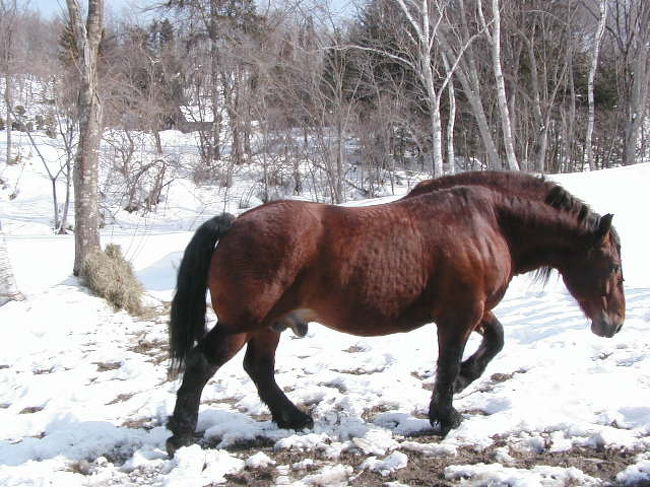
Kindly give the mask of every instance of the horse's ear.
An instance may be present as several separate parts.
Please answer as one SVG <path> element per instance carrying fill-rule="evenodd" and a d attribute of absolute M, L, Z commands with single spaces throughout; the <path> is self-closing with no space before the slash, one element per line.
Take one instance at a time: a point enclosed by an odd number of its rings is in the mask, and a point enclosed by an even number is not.
<path fill-rule="evenodd" d="M 609 232 L 611 228 L 612 224 L 613 214 L 606 214 L 600 218 L 598 228 L 595 233 L 596 238 L 597 242 L 603 241 L 606 236 Z"/>

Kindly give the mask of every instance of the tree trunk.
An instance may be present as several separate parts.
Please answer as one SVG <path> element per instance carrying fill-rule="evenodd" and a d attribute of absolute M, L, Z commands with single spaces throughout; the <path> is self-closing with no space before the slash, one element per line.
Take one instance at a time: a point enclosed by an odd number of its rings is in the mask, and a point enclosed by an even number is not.
<path fill-rule="evenodd" d="M 79 57 L 80 84 L 79 97 L 79 122 L 80 132 L 73 173 L 75 200 L 75 256 L 73 270 L 74 275 L 79 275 L 86 257 L 92 252 L 100 249 L 99 225 L 100 221 L 99 208 L 98 173 L 99 149 L 102 132 L 102 106 L 99 98 L 97 66 L 99 47 L 102 35 L 103 0 L 88 0 L 88 16 L 86 25 L 82 22 L 78 0 L 67 0 L 68 10 Z"/>
<path fill-rule="evenodd" d="M 625 165 L 634 164 L 636 161 L 638 141 L 647 110 L 650 79 L 650 54 L 646 45 L 638 54 L 634 62 L 634 75 L 630 97 L 628 112 L 628 117 L 625 129 L 625 137 L 624 158 L 623 162 Z"/>
<path fill-rule="evenodd" d="M 464 54 L 454 74 L 457 76 L 475 119 L 487 158 L 487 166 L 493 169 L 500 169 L 500 160 L 487 117 L 484 110 L 481 93 L 481 81 L 475 64 L 471 58 L 472 54 L 469 48 Z M 453 50 L 444 37 L 440 36 L 443 42 L 442 46 L 446 53 L 450 58 L 454 57 Z"/>
<path fill-rule="evenodd" d="M 4 95 L 6 110 L 6 122 L 5 126 L 6 132 L 6 163 L 9 164 L 13 163 L 12 156 L 12 121 L 11 112 L 13 107 L 12 92 L 11 94 L 12 81 L 8 72 L 5 76 L 5 91 Z"/>
<path fill-rule="evenodd" d="M 219 94 L 219 52 L 217 34 L 217 25 L 218 9 L 216 0 L 210 0 L 210 19 L 208 24 L 210 43 L 210 58 L 211 80 L 210 88 L 212 121 L 211 130 L 211 150 L 207 160 L 209 165 L 217 161 L 221 158 L 221 116 L 219 108 L 220 103 Z"/>
<path fill-rule="evenodd" d="M 7 250 L 7 246 L 0 222 L 0 306 L 1 306 L 12 300 L 23 300 L 24 298 L 22 294 L 18 291 L 12 269 Z"/>
<path fill-rule="evenodd" d="M 546 168 L 545 165 L 548 135 L 548 130 L 544 122 L 541 105 L 541 94 L 540 81 L 535 50 L 534 39 L 535 30 L 533 30 L 533 34 L 530 38 L 523 38 L 527 43 L 528 52 L 531 74 L 531 86 L 533 93 L 532 99 L 533 104 L 532 108 L 532 112 L 534 123 L 533 146 L 534 167 L 537 172 L 544 173 Z"/>
<path fill-rule="evenodd" d="M 456 114 L 456 97 L 453 79 L 450 76 L 447 88 L 448 92 L 449 109 L 446 138 L 447 146 L 448 169 L 450 174 L 456 173 L 455 162 L 454 129 Z M 443 54 L 443 59 L 445 70 L 450 75 L 450 67 L 446 55 Z"/>
<path fill-rule="evenodd" d="M 13 0 L 11 7 L 3 8 L 3 13 L 5 16 L 3 23 L 6 30 L 6 36 L 4 40 L 3 53 L 3 68 L 5 79 L 5 86 L 4 97 L 6 113 L 5 123 L 6 137 L 6 164 L 10 164 L 13 162 L 12 157 L 12 113 L 13 109 L 12 74 L 13 42 L 14 23 L 16 15 L 16 0 Z"/>
<path fill-rule="evenodd" d="M 600 0 L 600 19 L 596 35 L 594 39 L 593 51 L 590 68 L 588 76 L 588 83 L 587 87 L 588 93 L 588 116 L 587 129 L 585 141 L 585 159 L 589 166 L 590 170 L 596 170 L 596 165 L 593 156 L 592 139 L 595 120 L 594 86 L 594 82 L 598 63 L 599 52 L 601 43 L 605 30 L 607 9 L 606 0 Z"/>
<path fill-rule="evenodd" d="M 638 142 L 648 108 L 648 97 L 650 89 L 650 36 L 648 24 L 650 20 L 650 6 L 645 3 L 640 5 L 638 15 L 637 24 L 640 28 L 638 33 L 637 44 L 635 55 L 630 57 L 630 65 L 629 70 L 632 75 L 632 81 L 628 101 L 626 125 L 624 133 L 624 155 L 623 164 L 628 165 L 636 162 Z"/>
<path fill-rule="evenodd" d="M 56 232 L 59 234 L 67 234 L 68 220 L 69 207 L 70 199 L 70 193 L 72 174 L 72 166 L 69 160 L 66 160 L 65 173 L 66 181 L 66 188 L 64 204 L 63 209 L 60 216 L 60 225 Z M 66 159 L 68 158 L 66 153 Z"/>
<path fill-rule="evenodd" d="M 486 34 L 491 46 L 492 62 L 492 66 L 495 78 L 497 94 L 497 103 L 499 110 L 503 135 L 503 140 L 507 158 L 508 168 L 514 171 L 519 171 L 519 165 L 515 153 L 510 114 L 508 106 L 507 98 L 501 60 L 501 18 L 500 13 L 499 0 L 492 0 L 492 17 L 493 27 L 491 32 L 483 18 L 481 2 L 479 0 L 479 10 Z"/>
<path fill-rule="evenodd" d="M 487 160 L 487 166 L 493 169 L 501 169 L 501 162 L 486 113 L 483 104 L 483 99 L 481 91 L 482 81 L 477 68 L 474 50 L 469 45 L 472 39 L 467 21 L 468 15 L 464 0 L 459 0 L 458 5 L 460 12 L 460 26 L 457 32 L 447 37 L 444 32 L 438 32 L 438 36 L 442 49 L 451 60 L 456 57 L 454 44 L 459 41 L 468 48 L 463 53 L 457 68 L 454 73 L 457 77 L 475 118 Z"/>
<path fill-rule="evenodd" d="M 421 71 L 423 80 L 427 93 L 427 98 L 430 114 L 431 133 L 432 141 L 432 169 L 434 177 L 439 177 L 443 175 L 442 131 L 439 101 L 438 94 L 434 85 L 433 74 L 433 70 L 431 64 L 431 55 L 428 47 L 424 46 L 427 49 L 421 53 Z"/>

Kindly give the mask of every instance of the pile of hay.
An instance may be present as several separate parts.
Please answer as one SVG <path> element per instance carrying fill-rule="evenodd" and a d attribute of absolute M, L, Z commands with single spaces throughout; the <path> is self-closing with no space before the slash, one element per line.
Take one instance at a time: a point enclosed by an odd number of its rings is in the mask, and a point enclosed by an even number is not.
<path fill-rule="evenodd" d="M 92 291 L 112 304 L 116 310 L 123 309 L 133 315 L 141 315 L 143 311 L 142 301 L 143 288 L 140 282 L 136 278 L 131 264 L 124 259 L 119 245 L 109 244 L 104 251 L 99 251 L 91 253 L 84 262 L 81 274 L 86 284 Z"/>

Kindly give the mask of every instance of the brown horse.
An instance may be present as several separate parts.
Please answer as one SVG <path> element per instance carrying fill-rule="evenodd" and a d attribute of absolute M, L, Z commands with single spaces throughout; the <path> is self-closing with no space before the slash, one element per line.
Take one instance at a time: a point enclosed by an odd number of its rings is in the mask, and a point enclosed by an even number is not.
<path fill-rule="evenodd" d="M 293 405 L 274 380 L 274 357 L 283 325 L 313 320 L 340 331 L 363 336 L 376 336 L 409 331 L 431 322 L 436 322 L 439 351 L 435 384 L 429 410 L 429 420 L 443 435 L 460 423 L 462 417 L 452 406 L 452 395 L 478 377 L 503 344 L 501 327 L 490 311 L 500 302 L 514 275 L 542 268 L 556 268 L 589 319 L 595 335 L 611 337 L 621 329 L 625 313 L 619 241 L 609 215 L 600 217 L 557 185 L 548 188 L 545 199 L 476 185 L 429 192 L 380 206 L 349 208 L 293 201 L 274 202 L 254 209 L 235 219 L 226 215 L 213 218 L 200 227 L 186 249 L 178 274 L 177 292 L 172 303 L 170 337 L 172 356 L 178 365 L 186 361 L 184 377 L 169 426 L 173 435 L 168 441 L 169 454 L 192 441 L 202 389 L 216 370 L 247 344 L 244 366 L 279 427 L 299 429 L 313 425 L 312 419 Z M 461 365 L 461 359 L 467 338 L 474 329 L 482 329 L 485 338 L 478 351 Z M 205 289 L 210 289 L 211 302 L 220 322 L 205 334 Z M 546 181 L 530 178 L 546 186 Z"/>

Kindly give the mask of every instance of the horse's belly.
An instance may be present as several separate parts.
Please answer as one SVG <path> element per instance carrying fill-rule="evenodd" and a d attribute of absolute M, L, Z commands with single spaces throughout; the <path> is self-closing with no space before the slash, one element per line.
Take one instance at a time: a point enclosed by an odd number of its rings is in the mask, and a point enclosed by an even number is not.
<path fill-rule="evenodd" d="M 410 331 L 432 321 L 430 309 L 407 309 L 400 312 L 387 312 L 380 307 L 362 304 L 355 306 L 344 300 L 334 299 L 330 299 L 326 301 L 315 303 L 307 309 L 301 309 L 294 313 L 289 313 L 289 316 L 300 316 L 307 321 L 315 321 L 329 328 L 346 333 L 361 336 L 382 336 L 390 334 Z"/>

